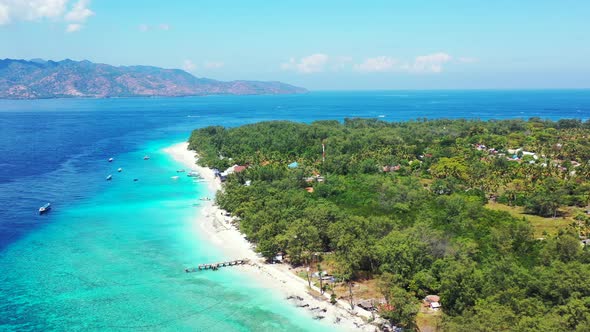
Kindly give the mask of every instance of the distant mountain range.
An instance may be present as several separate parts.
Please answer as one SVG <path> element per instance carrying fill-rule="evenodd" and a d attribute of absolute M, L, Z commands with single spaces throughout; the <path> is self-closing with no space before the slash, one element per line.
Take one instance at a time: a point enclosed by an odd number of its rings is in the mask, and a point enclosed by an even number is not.
<path fill-rule="evenodd" d="M 231 81 L 227 82 L 204 78 L 198 78 L 182 70 L 176 69 L 166 69 L 148 66 L 121 66 L 117 67 L 105 64 L 93 63 L 89 61 L 75 61 L 67 59 L 62 61 L 47 61 L 39 59 L 25 60 L 4 59 L 0 61 L 0 98 L 15 99 L 28 99 L 74 97 L 106 98 L 111 97 L 166 96 L 191 96 L 221 94 L 241 95 L 264 94 L 287 94 L 306 93 L 306 89 L 279 82 L 243 81 Z"/>

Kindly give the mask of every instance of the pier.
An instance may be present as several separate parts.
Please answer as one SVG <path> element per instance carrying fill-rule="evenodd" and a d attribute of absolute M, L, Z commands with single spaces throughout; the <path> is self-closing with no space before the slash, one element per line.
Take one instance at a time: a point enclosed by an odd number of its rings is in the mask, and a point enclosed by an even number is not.
<path fill-rule="evenodd" d="M 196 268 L 194 267 L 190 268 L 186 268 L 185 271 L 187 273 L 195 272 L 203 270 L 217 270 L 222 267 L 228 267 L 232 266 L 248 264 L 250 261 L 249 259 L 237 259 L 239 260 L 234 260 L 222 262 L 207 264 L 199 264 Z"/>

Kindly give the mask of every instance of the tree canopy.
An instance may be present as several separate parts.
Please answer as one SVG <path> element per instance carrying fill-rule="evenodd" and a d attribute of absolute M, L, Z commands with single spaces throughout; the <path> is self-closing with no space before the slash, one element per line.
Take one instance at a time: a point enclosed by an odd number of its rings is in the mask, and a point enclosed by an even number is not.
<path fill-rule="evenodd" d="M 223 192 L 218 193 L 217 204 L 239 218 L 240 229 L 265 257 L 270 259 L 280 252 L 286 253 L 292 265 L 309 264 L 314 254 L 331 253 L 343 279 L 352 280 L 368 276 L 381 280 L 382 292 L 389 305 L 381 314 L 401 326 L 415 327 L 416 302 L 428 294 L 439 294 L 445 315 L 445 328 L 452 331 L 481 331 L 586 330 L 590 321 L 590 255 L 580 243 L 580 228 L 567 228 L 542 240 L 534 239 L 530 222 L 484 207 L 490 199 L 509 205 L 522 205 L 528 213 L 557 218 L 565 207 L 584 207 L 588 205 L 590 188 L 590 123 L 577 120 L 546 121 L 541 119 L 490 121 L 464 120 L 421 120 L 391 123 L 370 119 L 346 119 L 342 121 L 320 121 L 307 124 L 279 121 L 258 123 L 235 128 L 209 127 L 195 130 L 190 137 L 190 148 L 199 152 L 201 165 L 223 169 L 235 164 L 246 165 L 246 170 L 229 176 Z M 586 217 L 579 216 L 580 223 L 590 223 Z M 296 160 L 298 168 L 287 167 Z"/>

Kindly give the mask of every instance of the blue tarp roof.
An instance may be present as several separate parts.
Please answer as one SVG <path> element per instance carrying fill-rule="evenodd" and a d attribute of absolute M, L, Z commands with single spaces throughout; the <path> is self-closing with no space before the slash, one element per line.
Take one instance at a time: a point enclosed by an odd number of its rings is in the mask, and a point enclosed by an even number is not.
<path fill-rule="evenodd" d="M 298 162 L 294 162 L 290 164 L 287 166 L 290 168 L 297 168 L 298 166 Z"/>

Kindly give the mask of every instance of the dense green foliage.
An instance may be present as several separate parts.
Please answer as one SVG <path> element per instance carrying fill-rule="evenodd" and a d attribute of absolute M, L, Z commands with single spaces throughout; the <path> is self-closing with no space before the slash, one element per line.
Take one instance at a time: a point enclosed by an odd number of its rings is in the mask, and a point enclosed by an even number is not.
<path fill-rule="evenodd" d="M 240 228 L 267 259 L 285 251 L 292 264 L 308 264 L 315 253 L 332 253 L 341 279 L 348 280 L 369 277 L 379 278 L 382 292 L 393 309 L 381 314 L 402 326 L 413 327 L 417 300 L 428 294 L 439 294 L 444 309 L 446 329 L 454 331 L 535 331 L 586 330 L 590 323 L 590 255 L 580 243 L 579 236 L 589 218 L 579 215 L 580 227 L 563 230 L 542 240 L 534 239 L 529 222 L 483 207 L 488 199 L 524 206 L 531 213 L 547 216 L 558 216 L 568 206 L 587 206 L 590 192 L 590 124 L 574 120 L 542 121 L 538 119 L 495 121 L 440 120 L 393 123 L 362 119 L 348 119 L 343 122 L 325 121 L 303 124 L 287 122 L 268 122 L 234 128 L 209 127 L 193 131 L 189 146 L 199 153 L 201 165 L 223 169 L 234 164 L 250 165 L 245 171 L 231 175 L 217 201 L 220 206 L 240 218 Z M 296 160 L 300 166 L 291 170 L 286 165 Z M 322 162 L 322 143 L 326 148 L 326 158 Z M 508 149 L 523 148 L 509 154 Z M 311 194 L 305 187 L 314 187 Z"/>

